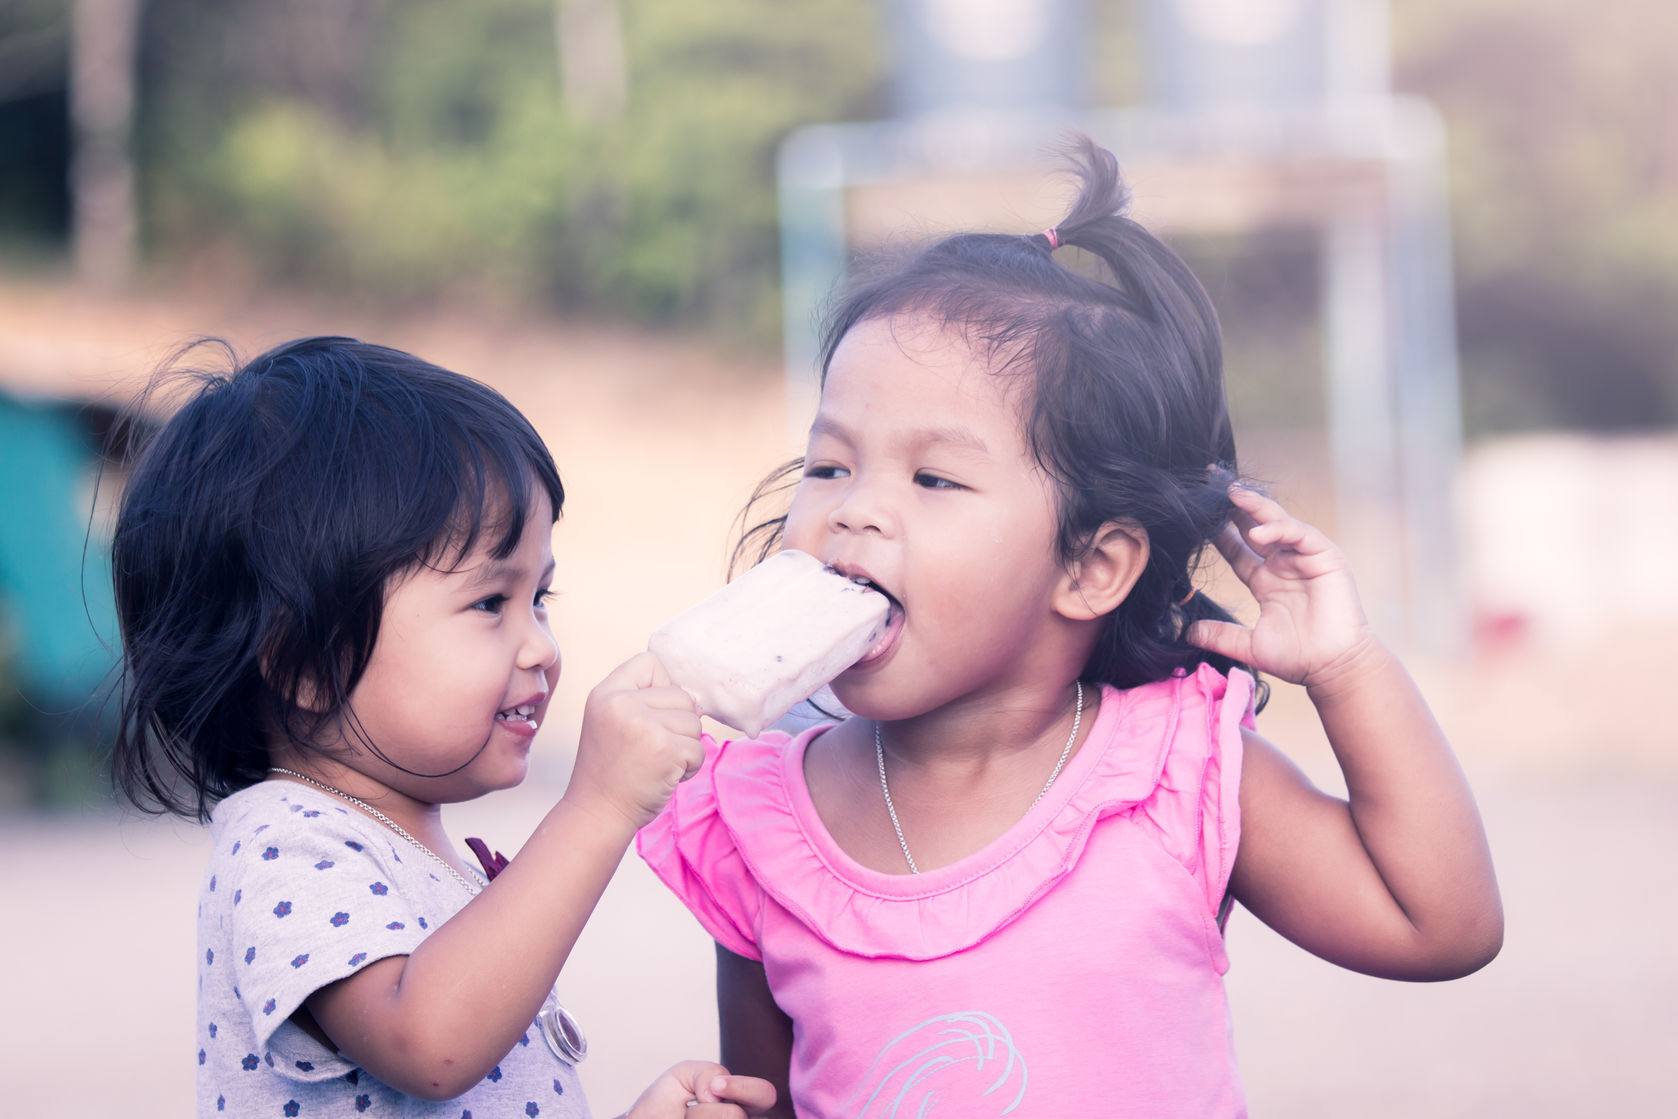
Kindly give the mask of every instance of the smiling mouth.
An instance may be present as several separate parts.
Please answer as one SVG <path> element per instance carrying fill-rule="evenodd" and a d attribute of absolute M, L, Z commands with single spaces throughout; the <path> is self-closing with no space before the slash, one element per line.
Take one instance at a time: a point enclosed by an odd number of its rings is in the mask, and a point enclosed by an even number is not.
<path fill-rule="evenodd" d="M 532 703 L 520 705 L 497 712 L 495 717 L 498 722 L 510 723 L 521 722 L 535 726 L 535 716 L 539 705 Z"/>

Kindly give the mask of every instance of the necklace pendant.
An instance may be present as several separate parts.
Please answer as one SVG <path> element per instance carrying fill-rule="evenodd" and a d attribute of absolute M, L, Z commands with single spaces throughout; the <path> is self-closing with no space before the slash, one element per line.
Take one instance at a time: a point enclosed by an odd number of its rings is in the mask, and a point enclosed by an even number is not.
<path fill-rule="evenodd" d="M 574 1016 L 560 1004 L 556 998 L 539 1013 L 538 1020 L 542 1033 L 550 1048 L 559 1059 L 569 1065 L 575 1066 L 586 1058 L 588 1049 L 587 1039 Z"/>

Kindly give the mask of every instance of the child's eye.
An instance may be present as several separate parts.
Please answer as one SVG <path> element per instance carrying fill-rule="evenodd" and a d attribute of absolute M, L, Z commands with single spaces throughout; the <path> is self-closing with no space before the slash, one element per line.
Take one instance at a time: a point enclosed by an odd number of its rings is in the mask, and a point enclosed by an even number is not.
<path fill-rule="evenodd" d="M 500 613 L 506 603 L 507 599 L 505 595 L 495 594 L 475 602 L 472 608 L 488 613 Z"/>
<path fill-rule="evenodd" d="M 539 608 L 545 608 L 549 599 L 553 597 L 553 591 L 549 588 L 542 588 L 536 591 L 534 599 L 535 606 Z"/>
<path fill-rule="evenodd" d="M 824 480 L 834 479 L 845 476 L 849 473 L 845 468 L 831 464 L 817 464 L 806 467 L 805 476 L 813 479 Z"/>
<path fill-rule="evenodd" d="M 915 474 L 915 484 L 923 488 L 956 490 L 964 488 L 960 484 L 937 475 L 922 471 Z"/>

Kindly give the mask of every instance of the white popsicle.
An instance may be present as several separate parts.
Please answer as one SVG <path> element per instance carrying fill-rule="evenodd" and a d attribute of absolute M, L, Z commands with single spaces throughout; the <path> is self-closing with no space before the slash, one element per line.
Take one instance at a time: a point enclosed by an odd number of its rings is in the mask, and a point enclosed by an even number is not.
<path fill-rule="evenodd" d="M 675 683 L 693 695 L 703 713 L 754 737 L 861 658 L 885 634 L 890 604 L 882 594 L 831 571 L 808 553 L 789 550 L 777 553 L 655 631 L 648 644 Z"/>

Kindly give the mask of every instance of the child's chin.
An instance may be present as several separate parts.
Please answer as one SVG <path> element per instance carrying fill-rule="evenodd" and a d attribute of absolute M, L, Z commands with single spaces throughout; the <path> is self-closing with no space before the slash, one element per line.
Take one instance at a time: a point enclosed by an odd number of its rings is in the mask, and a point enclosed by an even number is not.
<path fill-rule="evenodd" d="M 856 716 L 869 719 L 888 720 L 896 717 L 889 703 L 881 693 L 876 681 L 867 677 L 855 680 L 836 680 L 830 686 L 831 692 L 843 709 L 835 713 L 836 717 Z"/>
<path fill-rule="evenodd" d="M 520 764 L 503 774 L 495 787 L 500 790 L 515 788 L 522 784 L 529 775 L 529 767 L 528 760 L 522 760 Z"/>
<path fill-rule="evenodd" d="M 492 769 L 486 768 L 473 775 L 478 791 L 471 796 L 480 796 L 488 793 L 516 788 L 526 780 L 529 774 L 529 762 L 527 757 L 505 758 Z"/>

